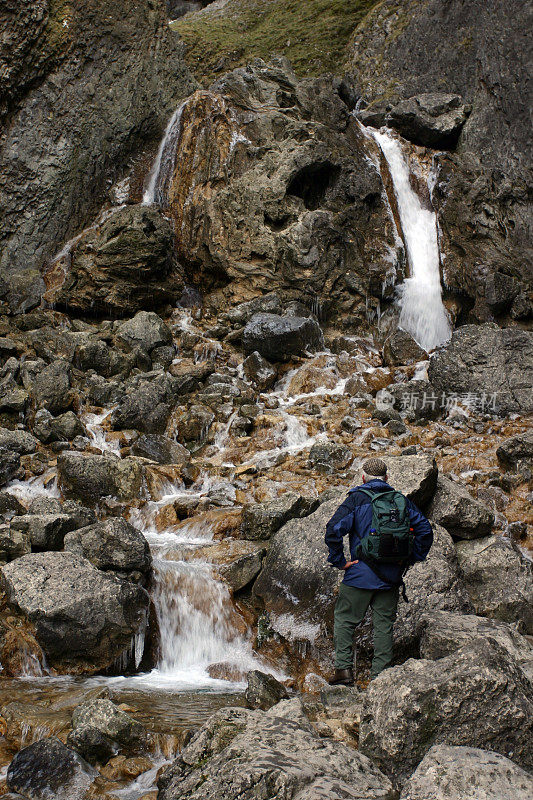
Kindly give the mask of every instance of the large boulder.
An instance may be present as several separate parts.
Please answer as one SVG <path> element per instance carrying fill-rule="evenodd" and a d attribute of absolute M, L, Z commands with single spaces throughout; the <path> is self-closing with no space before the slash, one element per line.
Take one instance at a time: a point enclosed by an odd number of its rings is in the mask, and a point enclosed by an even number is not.
<path fill-rule="evenodd" d="M 82 757 L 55 738 L 51 737 L 42 739 L 20 750 L 15 756 L 8 769 L 7 776 L 8 789 L 29 800 L 66 800 L 85 800 L 88 791 L 98 776 L 97 771 L 86 762 Z"/>
<path fill-rule="evenodd" d="M 459 542 L 456 547 L 459 564 L 472 602 L 477 614 L 506 622 L 517 624 L 520 631 L 533 634 L 533 586 L 531 564 L 509 540 L 499 536 L 490 536 L 481 539 Z"/>
<path fill-rule="evenodd" d="M 443 528 L 433 523 L 434 541 L 426 561 L 417 563 L 409 569 L 404 579 L 409 603 L 399 602 L 398 617 L 394 629 L 395 648 L 398 655 L 415 655 L 418 651 L 418 645 L 423 627 L 423 616 L 429 612 L 444 611 L 460 613 L 473 612 L 473 607 L 468 594 L 459 565 L 452 538 Z"/>
<path fill-rule="evenodd" d="M 229 800 L 257 797 L 271 798 L 282 797 L 286 800 L 315 800 L 328 797 L 364 798 L 368 800 L 391 800 L 394 796 L 390 782 L 366 757 L 346 745 L 318 737 L 308 725 L 273 715 L 273 710 L 267 713 L 243 709 L 229 708 L 215 713 L 196 734 L 177 759 L 163 773 L 158 782 L 159 800 L 208 800 L 219 797 Z"/>
<path fill-rule="evenodd" d="M 402 665 L 386 670 L 371 682 L 363 702 L 360 727 L 360 750 L 367 755 L 400 785 L 407 779 L 433 744 L 465 745 L 490 749 L 509 757 L 528 770 L 533 764 L 533 689 L 530 682 L 508 652 L 492 640 L 478 641 L 438 661 L 411 659 Z"/>
<path fill-rule="evenodd" d="M 420 652 L 422 658 L 429 659 L 439 659 L 452 654 L 462 647 L 469 644 L 478 639 L 483 640 L 490 638 L 498 642 L 519 664 L 527 664 L 533 661 L 533 644 L 525 637 L 518 633 L 513 625 L 506 623 L 470 614 L 464 614 L 435 610 L 424 613 L 421 622 L 421 629 Z"/>
<path fill-rule="evenodd" d="M 112 496 L 122 500 L 130 500 L 139 496 L 142 482 L 143 470 L 139 462 L 132 458 L 121 459 L 110 455 L 97 455 L 69 452 L 62 453 L 58 460 L 58 473 L 63 490 L 67 496 L 76 499 L 82 499 L 92 504 L 97 502 L 104 497 Z"/>
<path fill-rule="evenodd" d="M 497 449 L 496 453 L 498 460 L 504 467 L 514 469 L 523 465 L 529 468 L 533 468 L 533 430 L 528 430 L 523 433 L 514 436 L 504 440 Z"/>
<path fill-rule="evenodd" d="M 413 96 L 401 101 L 393 107 L 386 117 L 387 124 L 394 128 L 404 137 L 417 144 L 435 149 L 445 149 L 455 146 L 461 130 L 469 115 L 471 108 L 463 102 L 459 95 L 433 92 Z"/>
<path fill-rule="evenodd" d="M 117 338 L 132 348 L 137 346 L 148 352 L 155 348 L 172 343 L 172 333 L 170 329 L 162 319 L 155 312 L 139 311 L 133 318 L 124 322 L 117 328 Z"/>
<path fill-rule="evenodd" d="M 79 232 L 105 200 L 111 178 L 120 178 L 133 153 L 138 153 L 149 138 L 158 137 L 179 100 L 191 92 L 195 85 L 184 65 L 182 46 L 168 27 L 163 0 L 135 2 L 128 0 L 119 7 L 110 0 L 70 6 L 24 2 L 9 5 L 4 27 L 7 52 L 3 52 L 2 89 L 7 78 L 7 110 L 10 125 L 5 125 L 0 140 L 0 171 L 4 178 L 2 185 L 2 228 L 0 272 L 12 308 L 23 310 L 38 304 L 43 287 L 38 269 L 58 251 L 61 242 Z"/>
<path fill-rule="evenodd" d="M 290 519 L 304 517 L 313 511 L 318 505 L 318 501 L 310 498 L 306 498 L 294 492 L 285 492 L 279 498 L 261 503 L 246 504 L 243 509 L 241 532 L 243 538 L 249 540 L 267 540 Z"/>
<path fill-rule="evenodd" d="M 112 577 L 94 568 L 88 560 L 69 552 L 46 552 L 22 556 L 2 568 L 2 583 L 9 603 L 24 614 L 34 626 L 37 638 L 52 665 L 61 671 L 87 671 L 92 672 L 111 667 L 117 658 L 130 648 L 133 637 L 143 629 L 149 602 L 148 594 L 138 585 Z"/>
<path fill-rule="evenodd" d="M 528 413 L 533 411 L 533 332 L 514 328 L 499 329 L 493 322 L 482 325 L 465 325 L 455 330 L 449 344 L 436 352 L 431 359 L 428 372 L 430 381 L 438 393 L 463 397 L 475 411 L 495 411 L 500 414 L 515 412 Z"/>
<path fill-rule="evenodd" d="M 113 412 L 111 419 L 114 429 L 134 429 L 151 434 L 164 432 L 173 404 L 173 396 L 170 380 L 162 373 L 156 380 L 133 380 L 129 386 L 126 394 Z"/>
<path fill-rule="evenodd" d="M 273 535 L 262 570 L 254 584 L 254 594 L 261 599 L 268 614 L 271 627 L 289 641 L 301 639 L 331 651 L 330 637 L 333 611 L 336 600 L 337 588 L 343 575 L 339 570 L 329 567 L 327 563 L 327 549 L 324 543 L 325 526 L 344 498 L 339 492 L 339 496 L 324 503 L 312 514 L 302 519 L 292 519 Z"/>
<path fill-rule="evenodd" d="M 277 58 L 270 65 L 258 60 L 224 75 L 206 91 L 195 92 L 184 104 L 174 151 L 173 174 L 167 174 L 160 188 L 177 227 L 177 259 L 209 293 L 208 302 L 219 309 L 274 292 L 286 302 L 299 301 L 319 316 L 352 316 L 351 325 L 367 325 L 365 296 L 368 291 L 381 300 L 383 287 L 392 295 L 391 278 L 403 272 L 403 251 L 395 237 L 393 219 L 389 216 L 379 169 L 368 156 L 367 141 L 329 77 L 299 81 L 286 60 Z M 258 350 L 266 359 L 279 360 L 279 353 L 254 346 L 246 334 L 246 353 Z M 313 339 L 319 335 L 311 321 L 296 323 L 313 332 Z M 298 351 L 315 343 L 297 338 Z"/>
<path fill-rule="evenodd" d="M 32 377 L 29 389 L 37 408 L 44 408 L 54 415 L 58 414 L 70 407 L 74 398 L 74 394 L 70 389 L 71 383 L 70 366 L 66 361 L 57 360 L 37 371 Z"/>
<path fill-rule="evenodd" d="M 398 327 L 386 340 L 383 347 L 383 357 L 386 364 L 390 366 L 399 365 L 407 365 L 419 362 L 428 358 L 428 353 L 421 348 L 410 334 Z"/>
<path fill-rule="evenodd" d="M 494 521 L 494 514 L 485 506 L 471 496 L 464 486 L 443 476 L 439 476 L 436 491 L 428 511 L 430 517 L 445 528 L 453 536 L 460 539 L 473 539 L 482 537 L 490 534 Z"/>
<path fill-rule="evenodd" d="M 437 486 L 438 469 L 436 462 L 432 456 L 414 454 L 416 455 L 389 456 L 385 457 L 388 473 L 388 481 L 390 485 L 407 496 L 416 505 L 422 509 L 426 509 L 434 494 Z"/>
<path fill-rule="evenodd" d="M 253 316 L 244 329 L 242 339 L 244 353 L 248 355 L 256 351 L 267 360 L 275 362 L 288 360 L 292 356 L 300 356 L 310 351 L 315 351 L 323 347 L 323 336 L 319 324 L 309 317 L 283 317 L 272 314 L 261 313 Z"/>
<path fill-rule="evenodd" d="M 183 281 L 173 260 L 173 232 L 171 226 L 158 209 L 146 206 L 126 206 L 115 210 L 100 223 L 89 227 L 67 252 L 52 261 L 44 275 L 46 286 L 44 301 L 77 314 L 127 316 L 141 309 L 157 308 L 170 302 L 175 303 L 183 287 Z"/>
<path fill-rule="evenodd" d="M 506 757 L 492 751 L 477 748 L 460 746 L 434 745 L 428 752 L 414 773 L 404 786 L 399 800 L 478 800 L 529 800 L 533 795 L 533 776 Z"/>
<path fill-rule="evenodd" d="M 139 437 L 134 443 L 131 450 L 133 455 L 144 457 L 161 464 L 175 464 L 182 465 L 190 461 L 191 456 L 189 452 L 184 446 L 164 435 L 158 434 L 146 434 Z"/>
<path fill-rule="evenodd" d="M 0 448 L 13 451 L 21 455 L 34 453 L 37 447 L 37 441 L 29 432 L 22 430 L 12 430 L 5 428 L 0 428 Z"/>
<path fill-rule="evenodd" d="M 73 531 L 65 536 L 64 549 L 88 560 L 97 568 L 105 571 L 117 573 L 121 576 L 126 577 L 133 573 L 138 573 L 146 577 L 151 569 L 152 561 L 149 545 L 142 533 L 135 528 L 122 517 L 108 519 L 99 523 Z"/>

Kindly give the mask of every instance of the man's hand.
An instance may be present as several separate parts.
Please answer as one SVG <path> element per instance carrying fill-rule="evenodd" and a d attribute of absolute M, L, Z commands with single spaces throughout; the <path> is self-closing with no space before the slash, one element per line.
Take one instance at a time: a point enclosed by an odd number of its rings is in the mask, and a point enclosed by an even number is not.
<path fill-rule="evenodd" d="M 351 566 L 360 562 L 357 560 L 352 561 L 346 562 L 345 566 L 342 568 L 345 570 L 349 568 Z"/>

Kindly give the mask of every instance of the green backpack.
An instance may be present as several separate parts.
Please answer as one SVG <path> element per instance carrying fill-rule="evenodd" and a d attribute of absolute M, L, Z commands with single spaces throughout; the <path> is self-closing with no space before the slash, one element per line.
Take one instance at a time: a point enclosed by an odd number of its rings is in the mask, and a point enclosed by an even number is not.
<path fill-rule="evenodd" d="M 362 488 L 358 490 L 370 497 L 372 508 L 372 522 L 369 534 L 362 539 L 356 550 L 356 557 L 362 560 L 379 564 L 390 564 L 407 565 L 413 553 L 414 543 L 414 535 L 407 508 L 406 498 L 399 491 L 391 490 L 377 493 Z"/>

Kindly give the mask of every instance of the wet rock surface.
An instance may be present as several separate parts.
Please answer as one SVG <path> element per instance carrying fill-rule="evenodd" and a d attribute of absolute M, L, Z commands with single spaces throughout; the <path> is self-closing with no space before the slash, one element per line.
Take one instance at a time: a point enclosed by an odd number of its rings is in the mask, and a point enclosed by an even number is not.
<path fill-rule="evenodd" d="M 404 787 L 399 800 L 439 800 L 444 796 L 453 800 L 477 800 L 482 795 L 488 800 L 501 800 L 512 797 L 518 800 L 527 800 L 533 791 L 533 777 L 508 758 L 495 752 L 469 747 L 455 747 L 444 745 L 435 745 L 429 751 Z"/>
<path fill-rule="evenodd" d="M 143 726 L 119 708 L 107 698 L 84 702 L 74 710 L 72 721 L 72 731 L 69 735 L 68 744 L 90 763 L 104 763 L 118 750 L 128 753 L 137 752 L 147 743 L 147 732 Z"/>
<path fill-rule="evenodd" d="M 87 527 L 82 528 L 67 535 L 64 542 L 64 549 L 88 560 L 97 568 L 104 571 L 118 573 L 124 577 L 132 573 L 138 573 L 146 579 L 151 568 L 152 559 L 148 544 L 144 536 L 123 518 L 111 518 L 103 522 Z"/>
<path fill-rule="evenodd" d="M 363 702 L 360 732 L 360 750 L 371 758 L 400 785 L 406 780 L 432 746 L 438 744 L 477 746 L 490 749 L 508 757 L 527 770 L 531 769 L 532 755 L 529 736 L 522 736 L 530 724 L 533 696 L 530 682 L 508 652 L 491 640 L 479 641 L 437 661 L 411 659 L 404 664 L 384 672 L 370 684 Z"/>
<path fill-rule="evenodd" d="M 265 358 L 273 362 L 286 360 L 292 355 L 302 355 L 307 351 L 311 352 L 319 349 L 323 341 L 322 333 L 319 325 L 313 319 L 302 317 L 282 317 L 272 314 L 255 314 L 243 330 L 243 347 L 245 355 L 257 351 Z"/>
<path fill-rule="evenodd" d="M 460 542 L 457 546 L 457 557 L 468 591 L 477 614 L 503 621 L 517 624 L 523 632 L 529 633 L 533 632 L 531 564 L 510 541 L 498 536 L 490 536 L 470 542 Z"/>
<path fill-rule="evenodd" d="M 107 455 L 89 455 L 78 453 L 63 453 L 58 460 L 58 467 L 61 481 L 66 495 L 93 503 L 106 496 L 111 495 L 124 500 L 133 498 L 139 494 L 143 471 L 141 465 L 133 458 L 119 459 L 115 456 Z"/>
<path fill-rule="evenodd" d="M 460 539 L 473 539 L 483 537 L 490 533 L 494 522 L 494 515 L 481 503 L 475 500 L 465 489 L 461 484 L 453 482 L 444 476 L 439 476 L 436 491 L 428 511 L 429 517 L 444 527 L 453 536 Z"/>
<path fill-rule="evenodd" d="M 309 730 L 289 720 L 260 712 L 241 709 L 228 709 L 213 716 L 185 748 L 178 759 L 163 773 L 158 783 L 160 800 L 176 800 L 187 796 L 193 798 L 214 798 L 223 792 L 228 800 L 244 796 L 257 797 L 282 793 L 286 798 L 315 798 L 336 794 L 355 797 L 359 796 L 380 800 L 392 800 L 393 794 L 390 782 L 365 756 L 341 744 L 319 738 Z"/>
<path fill-rule="evenodd" d="M 503 414 L 515 411 L 527 413 L 532 411 L 533 365 L 533 336 L 531 332 L 510 328 L 501 329 L 492 323 L 481 326 L 466 325 L 455 331 L 449 345 L 437 352 L 430 361 L 428 373 L 430 381 L 438 393 L 443 392 L 460 394 L 469 393 L 495 397 L 495 409 Z"/>
<path fill-rule="evenodd" d="M 46 800 L 52 796 L 58 800 L 83 800 L 97 775 L 96 771 L 76 753 L 54 738 L 39 741 L 20 751 L 11 762 L 7 777 L 7 784 L 10 789 L 29 800 Z"/>
<path fill-rule="evenodd" d="M 2 568 L 2 583 L 10 603 L 22 612 L 35 626 L 38 640 L 53 664 L 64 671 L 78 667 L 95 670 L 111 666 L 117 657 L 130 646 L 132 637 L 142 628 L 148 605 L 148 596 L 142 588 L 126 581 L 120 581 L 97 570 L 85 559 L 68 552 L 48 553 L 24 555 Z"/>
<path fill-rule="evenodd" d="M 256 709 L 261 709 L 265 711 L 274 706 L 282 700 L 287 699 L 289 695 L 285 687 L 278 681 L 273 676 L 263 673 L 258 670 L 254 670 L 247 674 L 247 687 L 245 693 L 246 702 L 249 708 Z"/>

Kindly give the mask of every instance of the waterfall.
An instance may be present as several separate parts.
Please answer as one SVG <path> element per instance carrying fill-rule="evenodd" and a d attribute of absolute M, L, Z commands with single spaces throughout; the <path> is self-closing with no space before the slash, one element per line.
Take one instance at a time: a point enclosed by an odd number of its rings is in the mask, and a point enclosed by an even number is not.
<path fill-rule="evenodd" d="M 213 687 L 228 687 L 227 681 L 222 682 L 210 676 L 209 668 L 216 664 L 225 664 L 236 677 L 257 667 L 249 638 L 244 632 L 245 625 L 233 606 L 228 586 L 215 577 L 212 566 L 202 557 L 198 558 L 196 551 L 213 543 L 213 532 L 210 525 L 201 520 L 195 520 L 186 525 L 174 526 L 158 531 L 156 521 L 159 510 L 174 500 L 191 494 L 181 487 L 177 487 L 158 501 L 151 501 L 142 509 L 133 509 L 129 520 L 143 532 L 150 545 L 153 557 L 154 581 L 152 596 L 160 633 L 159 661 L 152 673 L 138 677 L 142 682 L 157 686 L 168 684 L 184 688 Z"/>
<path fill-rule="evenodd" d="M 170 119 L 159 147 L 157 155 L 148 176 L 146 188 L 142 200 L 143 205 L 152 205 L 156 203 L 162 204 L 165 200 L 167 183 L 175 168 L 176 150 L 176 143 L 181 131 L 181 120 L 186 100 L 174 112 Z"/>
<path fill-rule="evenodd" d="M 399 303 L 400 309 L 399 326 L 413 337 L 424 350 L 430 351 L 449 340 L 452 331 L 448 314 L 443 304 L 440 279 L 440 264 L 436 215 L 434 211 L 423 207 L 418 195 L 411 186 L 409 167 L 399 140 L 383 129 L 379 131 L 367 129 L 368 133 L 375 139 L 387 162 L 393 183 L 410 270 L 410 275 L 399 288 Z"/>

